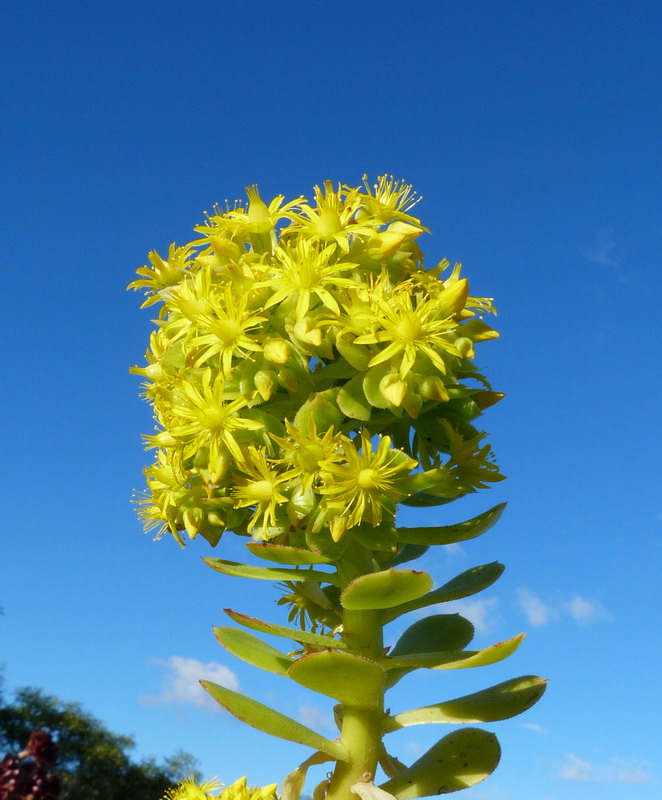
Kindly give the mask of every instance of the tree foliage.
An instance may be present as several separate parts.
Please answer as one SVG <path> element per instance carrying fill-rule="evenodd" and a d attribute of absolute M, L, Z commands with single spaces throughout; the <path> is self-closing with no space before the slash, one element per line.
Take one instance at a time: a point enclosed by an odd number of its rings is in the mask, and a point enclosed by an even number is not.
<path fill-rule="evenodd" d="M 195 770 L 195 760 L 189 755 L 180 751 L 160 764 L 151 759 L 134 762 L 128 754 L 135 744 L 131 737 L 112 733 L 95 717 L 83 710 L 80 704 L 62 701 L 37 689 L 25 688 L 17 690 L 13 704 L 0 699 L 0 752 L 19 752 L 34 729 L 47 729 L 53 734 L 59 749 L 58 774 L 62 782 L 62 800 L 154 800 Z"/>

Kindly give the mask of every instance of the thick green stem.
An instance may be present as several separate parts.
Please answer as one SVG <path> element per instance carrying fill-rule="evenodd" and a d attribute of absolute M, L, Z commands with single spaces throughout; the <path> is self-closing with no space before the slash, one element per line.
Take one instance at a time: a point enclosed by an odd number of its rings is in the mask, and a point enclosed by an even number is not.
<path fill-rule="evenodd" d="M 341 739 L 349 751 L 349 760 L 337 763 L 331 779 L 326 800 L 357 800 L 350 788 L 355 782 L 373 778 L 376 772 L 381 741 L 383 733 L 383 701 L 384 689 L 383 685 L 378 688 L 381 698 L 376 708 L 367 709 L 346 705 L 342 706 L 342 720 Z M 383 635 L 382 612 L 373 610 L 355 611 L 345 609 L 343 613 L 343 638 L 352 653 L 375 660 L 383 655 Z M 356 553 L 352 562 L 360 575 L 370 571 L 370 566 Z"/>

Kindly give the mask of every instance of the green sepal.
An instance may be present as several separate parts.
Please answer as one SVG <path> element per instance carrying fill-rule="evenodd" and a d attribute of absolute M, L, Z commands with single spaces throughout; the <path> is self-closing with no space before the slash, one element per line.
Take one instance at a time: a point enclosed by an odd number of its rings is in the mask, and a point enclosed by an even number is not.
<path fill-rule="evenodd" d="M 444 737 L 405 771 L 381 785 L 380 788 L 392 795 L 398 800 L 413 800 L 420 797 L 449 793 L 470 787 L 484 780 L 494 771 L 500 759 L 501 751 L 496 735 L 477 728 L 465 728 L 453 732 Z"/>
<path fill-rule="evenodd" d="M 292 663 L 293 659 L 277 650 L 256 637 L 242 630 L 229 627 L 214 627 L 213 631 L 216 638 L 223 647 L 234 656 L 252 665 L 269 672 L 287 677 L 287 670 Z"/>
<path fill-rule="evenodd" d="M 363 610 L 386 609 L 416 600 L 428 592 L 433 583 L 431 576 L 427 573 L 419 571 L 390 569 L 360 576 L 349 583 L 341 593 L 341 603 L 344 608 L 351 610 Z"/>
<path fill-rule="evenodd" d="M 409 528 L 404 527 L 397 529 L 399 541 L 407 544 L 428 545 L 444 545 L 463 541 L 475 538 L 484 533 L 498 521 L 507 503 L 501 503 L 489 510 L 473 518 L 457 524 L 448 526 L 421 527 Z"/>
<path fill-rule="evenodd" d="M 492 562 L 488 564 L 477 566 L 462 573 L 434 591 L 405 603 L 398 607 L 386 612 L 384 616 L 384 622 L 389 622 L 405 613 L 439 603 L 452 601 L 473 595 L 492 585 L 501 575 L 506 567 L 499 562 Z"/>
<path fill-rule="evenodd" d="M 368 401 L 374 408 L 387 409 L 390 405 L 388 401 L 384 396 L 379 388 L 381 380 L 391 371 L 390 363 L 383 363 L 370 368 L 365 374 L 363 378 L 363 387 L 365 395 Z"/>
<path fill-rule="evenodd" d="M 348 757 L 347 749 L 341 742 L 329 740 L 309 728 L 279 712 L 257 701 L 209 681 L 202 680 L 201 684 L 217 702 L 237 718 L 249 725 L 263 732 L 282 739 L 299 743 L 328 754 L 337 760 L 346 761 Z"/>
<path fill-rule="evenodd" d="M 339 358 L 328 364 L 318 364 L 312 375 L 315 385 L 318 390 L 331 387 L 337 380 L 347 380 L 351 378 L 356 374 L 356 370 L 343 358 Z"/>
<path fill-rule="evenodd" d="M 397 550 L 398 544 L 398 539 L 395 527 L 392 523 L 388 522 L 375 526 L 365 522 L 361 522 L 360 524 L 353 527 L 348 531 L 348 535 L 370 550 L 377 551 L 386 551 L 392 554 Z"/>
<path fill-rule="evenodd" d="M 407 726 L 432 723 L 445 723 L 460 724 L 501 721 L 515 716 L 525 711 L 536 703 L 545 692 L 547 681 L 536 676 L 522 676 L 499 684 L 478 692 L 452 700 L 402 712 L 385 718 L 384 732 L 389 733 Z"/>
<path fill-rule="evenodd" d="M 233 620 L 244 627 L 264 633 L 290 639 L 296 642 L 321 647 L 334 648 L 344 650 L 348 646 L 340 639 L 321 634 L 315 634 L 304 630 L 282 626 L 261 620 L 225 607 L 224 612 Z"/>
<path fill-rule="evenodd" d="M 340 409 L 347 417 L 364 421 L 369 421 L 372 410 L 372 407 L 366 398 L 363 388 L 363 382 L 362 375 L 356 375 L 339 389 L 337 397 L 337 404 Z"/>
<path fill-rule="evenodd" d="M 296 413 L 293 424 L 299 430 L 308 431 L 311 418 L 318 431 L 322 431 L 339 427 L 343 420 L 343 414 L 339 409 L 336 402 L 338 392 L 337 388 L 312 394 Z"/>
<path fill-rule="evenodd" d="M 340 336 L 336 337 L 336 347 L 339 352 L 344 358 L 353 368 L 361 373 L 365 373 L 368 368 L 369 361 L 371 360 L 371 354 L 368 348 L 361 345 L 357 345 Z"/>
<path fill-rule="evenodd" d="M 324 564 L 332 563 L 330 559 L 322 555 L 303 548 L 298 548 L 285 545 L 274 544 L 266 542 L 248 542 L 245 546 L 252 554 L 264 560 L 281 564 L 301 565 Z"/>
<path fill-rule="evenodd" d="M 324 556 L 334 562 L 340 560 L 349 542 L 349 538 L 345 536 L 338 541 L 334 541 L 331 535 L 330 530 L 326 523 L 325 510 L 319 509 L 318 514 L 312 527 L 307 528 L 305 532 L 305 540 L 308 547 L 311 551 Z"/>
<path fill-rule="evenodd" d="M 429 653 L 409 655 L 380 659 L 379 663 L 388 671 L 405 667 L 435 669 L 459 669 L 491 665 L 507 658 L 519 647 L 526 634 L 522 633 L 512 638 L 495 644 L 481 650 Z"/>
<path fill-rule="evenodd" d="M 360 656 L 344 652 L 325 650 L 320 652 L 307 654 L 294 661 L 288 669 L 288 676 L 304 687 L 333 698 L 343 704 L 358 708 L 369 709 L 378 707 L 382 699 L 386 675 L 383 668 L 376 662 Z"/>
<path fill-rule="evenodd" d="M 226 575 L 264 580 L 304 582 L 311 581 L 320 583 L 324 582 L 336 583 L 338 579 L 335 573 L 330 573 L 308 569 L 304 570 L 283 568 L 266 568 L 243 564 L 222 559 L 202 558 L 203 562 L 215 570 Z"/>

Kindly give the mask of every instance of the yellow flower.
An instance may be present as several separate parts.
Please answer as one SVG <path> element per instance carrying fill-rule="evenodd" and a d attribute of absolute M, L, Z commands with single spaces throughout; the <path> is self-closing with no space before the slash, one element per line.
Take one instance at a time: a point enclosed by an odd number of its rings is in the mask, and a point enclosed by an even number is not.
<path fill-rule="evenodd" d="M 397 476 L 402 477 L 417 465 L 417 461 L 408 457 L 400 450 L 391 447 L 391 439 L 387 436 L 380 436 L 377 449 L 374 453 L 369 433 L 362 428 L 359 442 L 360 452 L 355 443 L 343 436 L 343 451 L 345 463 L 324 462 L 322 466 L 324 471 L 324 484 L 317 490 L 325 496 L 325 507 L 334 513 L 329 523 L 333 540 L 339 540 L 345 531 L 364 520 L 376 526 L 381 523 L 384 509 L 393 516 L 395 503 L 406 494 L 397 487 Z"/>
<path fill-rule="evenodd" d="M 354 217 L 360 206 L 360 197 L 358 189 L 350 189 L 340 184 L 334 192 L 332 181 L 326 180 L 323 193 L 319 186 L 314 187 L 316 204 L 314 208 L 307 204 L 301 204 L 301 212 L 293 217 L 293 223 L 283 231 L 284 238 L 294 235 L 336 245 L 345 253 L 349 251 L 350 241 L 357 237 L 373 235 L 376 224 L 369 219 L 360 221 Z"/>
<path fill-rule="evenodd" d="M 263 447 L 259 450 L 250 445 L 245 459 L 240 468 L 243 474 L 237 476 L 232 493 L 234 498 L 235 508 L 255 507 L 255 512 L 248 526 L 249 533 L 262 519 L 262 537 L 266 537 L 268 527 L 276 525 L 276 510 L 278 505 L 287 502 L 288 497 L 279 490 L 289 483 L 294 476 L 292 472 L 279 473 L 270 464 Z"/>
<path fill-rule="evenodd" d="M 372 190 L 368 183 L 367 175 L 363 175 L 363 180 L 367 195 L 362 195 L 361 199 L 369 213 L 383 223 L 387 223 L 393 220 L 399 220 L 413 224 L 427 232 L 427 228 L 422 227 L 419 219 L 406 213 L 423 198 L 417 196 L 412 186 L 404 181 L 396 181 L 393 176 L 385 175 L 379 177 L 377 183 L 373 185 Z"/>
<path fill-rule="evenodd" d="M 291 295 L 297 296 L 296 315 L 297 320 L 302 320 L 310 307 L 313 294 L 330 310 L 339 313 L 339 307 L 332 291 L 340 286 L 351 287 L 357 285 L 354 280 L 341 277 L 342 273 L 355 268 L 358 264 L 345 262 L 337 263 L 329 263 L 335 249 L 334 244 L 323 249 L 309 240 L 304 239 L 286 247 L 277 246 L 274 253 L 275 261 L 271 268 L 272 276 L 256 284 L 256 288 L 269 286 L 274 289 L 274 293 L 265 303 L 265 310 L 281 302 Z"/>
<path fill-rule="evenodd" d="M 248 331 L 266 322 L 266 317 L 252 313 L 247 309 L 248 294 L 236 295 L 231 285 L 226 285 L 220 297 L 208 297 L 209 313 L 200 313 L 195 322 L 201 332 L 190 337 L 191 356 L 195 368 L 199 367 L 216 355 L 220 355 L 221 366 L 225 376 L 229 377 L 232 371 L 232 361 L 234 357 L 243 359 L 251 352 L 258 352 L 262 350 L 262 346 L 248 335 Z"/>
<path fill-rule="evenodd" d="M 170 428 L 171 435 L 177 439 L 181 438 L 185 440 L 186 446 L 185 451 L 186 455 L 192 455 L 203 446 L 208 444 L 213 458 L 218 458 L 218 449 L 225 445 L 237 462 L 244 463 L 244 454 L 233 434 L 237 431 L 253 431 L 261 429 L 263 425 L 256 421 L 238 416 L 238 412 L 248 404 L 248 399 L 242 396 L 228 403 L 224 401 L 225 382 L 221 373 L 212 378 L 212 370 L 206 369 L 196 386 L 185 380 L 178 386 L 180 401 L 172 404 L 172 411 L 175 422 Z"/>
<path fill-rule="evenodd" d="M 407 375 L 419 354 L 426 355 L 442 375 L 446 373 L 446 366 L 439 351 L 445 351 L 455 356 L 460 355 L 452 340 L 448 335 L 459 326 L 455 318 L 458 303 L 464 304 L 466 297 L 466 281 L 461 287 L 464 293 L 464 299 L 453 294 L 454 303 L 447 303 L 443 292 L 439 297 L 425 297 L 418 301 L 409 290 L 395 291 L 391 294 L 377 293 L 374 298 L 374 307 L 376 330 L 372 333 L 361 335 L 354 340 L 355 344 L 391 343 L 370 360 L 370 367 L 401 355 L 399 367 L 401 379 Z"/>
<path fill-rule="evenodd" d="M 275 792 L 278 784 L 274 783 L 263 787 L 248 787 L 245 777 L 239 779 L 229 786 L 220 791 L 224 784 L 216 779 L 197 784 L 194 778 L 190 777 L 179 784 L 178 788 L 168 790 L 161 800 L 208 800 L 212 799 L 217 800 L 276 800 Z M 211 794 L 212 792 L 220 792 L 217 794 Z"/>
<path fill-rule="evenodd" d="M 176 789 L 169 789 L 161 800 L 207 800 L 212 797 L 218 797 L 218 795 L 212 795 L 209 793 L 221 789 L 222 785 L 219 781 L 215 779 L 198 784 L 192 776 L 182 782 Z"/>
<path fill-rule="evenodd" d="M 307 434 L 301 431 L 286 420 L 286 437 L 280 437 L 270 433 L 271 438 L 281 447 L 285 454 L 283 458 L 278 459 L 278 463 L 288 464 L 291 468 L 289 474 L 299 479 L 301 492 L 305 492 L 312 487 L 318 477 L 322 462 L 327 463 L 343 460 L 340 446 L 343 436 L 330 428 L 322 434 L 318 434 L 314 419 L 310 416 Z"/>
<path fill-rule="evenodd" d="M 263 787 L 248 787 L 246 777 L 242 777 L 229 786 L 225 788 L 219 796 L 220 800 L 271 800 L 275 800 L 275 794 L 278 784 L 274 783 Z"/>
<path fill-rule="evenodd" d="M 142 279 L 133 281 L 127 288 L 136 290 L 144 287 L 148 296 L 141 306 L 142 309 L 162 300 L 158 292 L 179 283 L 187 272 L 195 265 L 193 261 L 188 260 L 192 249 L 191 244 L 179 248 L 173 243 L 169 247 L 168 260 L 162 259 L 156 251 L 151 251 L 148 256 L 151 266 L 144 266 L 136 270 Z"/>

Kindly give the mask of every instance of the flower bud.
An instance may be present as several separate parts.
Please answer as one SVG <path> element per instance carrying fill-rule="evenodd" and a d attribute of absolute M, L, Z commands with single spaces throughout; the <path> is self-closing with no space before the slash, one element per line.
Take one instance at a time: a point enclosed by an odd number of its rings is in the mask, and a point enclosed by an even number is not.
<path fill-rule="evenodd" d="M 473 347 L 473 343 L 470 338 L 464 337 L 459 337 L 454 343 L 460 354 L 464 358 L 475 358 L 475 352 Z"/>
<path fill-rule="evenodd" d="M 389 373 L 380 381 L 379 388 L 382 394 L 388 402 L 397 407 L 402 406 L 408 391 L 408 385 L 407 381 L 401 379 L 398 373 Z"/>
<path fill-rule="evenodd" d="M 420 381 L 418 385 L 418 390 L 423 398 L 445 402 L 449 400 L 449 396 L 441 379 L 437 376 L 429 376 Z"/>
<path fill-rule="evenodd" d="M 404 407 L 408 414 L 414 419 L 418 417 L 422 407 L 423 403 L 421 395 L 410 391 L 407 395 L 404 401 Z"/>
<path fill-rule="evenodd" d="M 272 370 L 258 370 L 254 377 L 254 383 L 258 393 L 265 402 L 269 400 L 277 387 L 277 376 Z"/>
<path fill-rule="evenodd" d="M 285 364 L 288 362 L 290 355 L 290 345 L 285 339 L 279 338 L 274 338 L 265 342 L 263 354 L 266 360 L 278 364 Z"/>
<path fill-rule="evenodd" d="M 283 367 L 278 371 L 277 376 L 278 383 L 290 392 L 296 392 L 299 387 L 299 383 L 297 375 L 291 368 Z"/>

